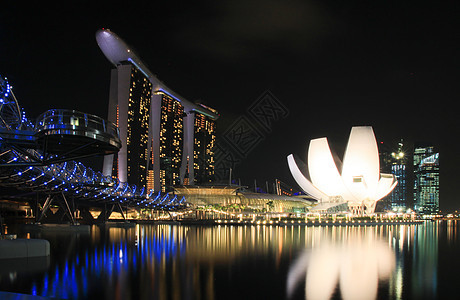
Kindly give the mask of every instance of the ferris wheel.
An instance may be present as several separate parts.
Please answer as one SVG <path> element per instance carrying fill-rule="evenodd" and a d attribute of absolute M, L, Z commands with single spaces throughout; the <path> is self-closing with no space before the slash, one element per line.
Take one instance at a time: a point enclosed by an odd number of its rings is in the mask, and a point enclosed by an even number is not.
<path fill-rule="evenodd" d="M 12 90 L 12 88 L 9 84 L 6 78 L 0 77 L 0 128 L 4 128 L 8 130 L 13 130 L 20 129 L 22 122 L 22 114 L 21 110 Z"/>

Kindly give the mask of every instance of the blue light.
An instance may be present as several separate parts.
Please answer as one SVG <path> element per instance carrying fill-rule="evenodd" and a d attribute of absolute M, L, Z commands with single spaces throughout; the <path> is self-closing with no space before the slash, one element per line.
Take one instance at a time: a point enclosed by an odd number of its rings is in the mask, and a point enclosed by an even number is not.
<path fill-rule="evenodd" d="M 38 295 L 37 291 L 37 287 L 35 283 L 35 281 L 32 286 L 31 293 L 33 296 L 37 296 Z"/>
<path fill-rule="evenodd" d="M 44 278 L 43 283 L 42 296 L 47 296 L 48 292 L 49 284 L 48 273 L 46 273 Z"/>

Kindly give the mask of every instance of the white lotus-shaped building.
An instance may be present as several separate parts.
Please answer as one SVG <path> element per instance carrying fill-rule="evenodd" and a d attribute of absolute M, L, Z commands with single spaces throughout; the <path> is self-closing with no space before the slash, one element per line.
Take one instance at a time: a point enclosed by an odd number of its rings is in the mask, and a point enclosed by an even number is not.
<path fill-rule="evenodd" d="M 342 164 L 339 160 L 334 158 L 329 147 L 327 138 L 311 139 L 308 152 L 308 172 L 310 180 L 306 178 L 297 165 L 292 154 L 288 156 L 288 163 L 291 173 L 301 189 L 320 202 L 316 209 L 325 209 L 342 204 L 347 203 L 350 210 L 355 214 L 370 214 L 374 212 L 376 202 L 391 192 L 397 183 L 393 175 L 380 173 L 379 153 L 373 129 L 369 126 L 352 127 Z"/>

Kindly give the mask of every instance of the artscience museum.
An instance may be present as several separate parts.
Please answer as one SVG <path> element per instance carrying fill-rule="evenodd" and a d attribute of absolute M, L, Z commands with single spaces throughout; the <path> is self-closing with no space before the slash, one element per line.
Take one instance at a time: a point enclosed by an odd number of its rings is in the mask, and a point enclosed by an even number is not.
<path fill-rule="evenodd" d="M 287 157 L 289 168 L 295 180 L 302 190 L 317 200 L 319 204 L 312 210 L 333 212 L 337 208 L 349 210 L 355 215 L 368 215 L 374 213 L 376 202 L 384 197 L 393 190 L 397 182 L 392 174 L 380 174 L 380 168 L 378 147 L 372 127 L 368 126 L 352 127 L 343 160 L 332 154 L 327 138 L 312 139 L 309 144 L 307 166 L 303 168 L 300 163 L 295 160 L 292 154 Z"/>

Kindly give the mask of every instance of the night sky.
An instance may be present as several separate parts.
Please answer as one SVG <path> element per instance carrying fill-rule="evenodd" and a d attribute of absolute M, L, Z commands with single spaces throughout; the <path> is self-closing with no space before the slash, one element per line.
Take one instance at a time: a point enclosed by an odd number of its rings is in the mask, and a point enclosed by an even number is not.
<path fill-rule="evenodd" d="M 238 0 L 234 1 L 197 1 L 164 3 L 128 1 L 124 4 L 99 4 L 83 1 L 57 6 L 35 2 L 9 1 L 0 8 L 0 74 L 8 78 L 22 107 L 31 119 L 50 108 L 69 108 L 106 117 L 111 65 L 97 46 L 94 33 L 101 28 L 109 28 L 132 46 L 140 58 L 166 85 L 189 100 L 202 102 L 218 110 L 221 116 L 218 123 L 219 135 L 223 136 L 241 118 L 253 125 L 259 134 L 257 141 L 241 155 L 233 173 L 243 184 L 252 185 L 255 178 L 260 185 L 277 178 L 297 188 L 289 172 L 285 156 L 294 153 L 305 159 L 309 139 L 327 136 L 332 148 L 342 155 L 352 125 L 373 125 L 377 139 L 391 146 L 403 137 L 408 152 L 416 141 L 431 142 L 439 148 L 441 165 L 441 210 L 458 209 L 459 154 L 458 100 L 460 95 L 459 86 L 459 2 L 422 1 L 310 1 Z M 286 111 L 264 129 L 251 117 L 250 108 L 266 92 Z"/>

